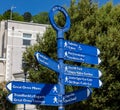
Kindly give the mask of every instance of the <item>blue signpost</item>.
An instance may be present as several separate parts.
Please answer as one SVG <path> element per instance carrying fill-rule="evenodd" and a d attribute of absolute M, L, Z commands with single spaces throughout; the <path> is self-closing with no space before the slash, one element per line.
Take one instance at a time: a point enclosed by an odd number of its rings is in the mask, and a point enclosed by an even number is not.
<path fill-rule="evenodd" d="M 23 93 L 12 93 L 8 95 L 7 98 L 11 103 L 16 104 L 34 104 L 45 105 L 56 106 L 60 106 L 60 104 L 59 95 L 49 95 L 39 94 Z M 66 105 L 74 103 L 80 101 L 87 99 L 89 96 L 90 98 L 91 92 L 92 94 L 91 90 L 92 89 L 90 89 L 86 87 L 87 88 L 83 88 L 79 90 L 65 94 L 63 96 L 62 101 L 63 105 Z"/>
<path fill-rule="evenodd" d="M 38 62 L 39 63 L 46 67 L 47 67 L 53 70 L 54 71 L 58 72 L 59 70 L 58 71 L 59 68 L 58 63 L 52 59 L 40 52 L 37 52 L 34 54 L 36 59 Z"/>
<path fill-rule="evenodd" d="M 46 95 L 36 94 L 32 94 L 18 93 L 12 93 L 8 95 L 7 98 L 11 103 L 16 104 L 35 104 L 44 105 L 59 106 L 58 97 L 57 95 Z"/>
<path fill-rule="evenodd" d="M 58 84 L 46 84 L 42 83 L 38 84 L 38 83 L 25 82 L 11 81 L 13 82 L 9 82 L 6 86 L 9 91 L 13 93 L 28 93 L 33 94 L 31 93 L 35 94 L 39 94 L 48 95 L 49 94 L 50 95 L 54 95 L 59 93 L 60 89 Z"/>
<path fill-rule="evenodd" d="M 63 81 L 62 76 L 64 73 L 64 68 L 63 70 L 64 66 L 64 62 L 63 64 L 64 58 L 64 33 L 69 30 L 70 26 L 70 18 L 66 11 L 63 7 L 57 6 L 53 7 L 50 11 L 49 18 L 52 25 L 55 30 L 56 30 L 57 34 L 57 52 L 59 67 L 60 67 L 59 70 L 60 68 L 59 74 L 59 78 L 58 76 L 59 82 L 58 82 L 60 86 L 60 91 L 59 95 L 62 96 L 60 97 L 62 100 L 62 97 L 65 93 L 65 91 Z M 62 26 L 61 28 L 58 26 L 56 24 L 54 20 L 54 15 L 55 15 L 57 11 L 59 11 L 63 13 L 66 19 L 66 22 L 63 28 Z M 59 108 L 59 110 L 64 110 L 64 107 L 62 102 L 61 101 Z"/>
<path fill-rule="evenodd" d="M 70 60 L 76 62 L 82 62 L 90 64 L 99 64 L 101 61 L 98 56 L 92 56 L 79 53 L 74 52 L 67 50 L 64 52 L 64 59 L 66 60 Z"/>
<path fill-rule="evenodd" d="M 70 104 L 81 101 L 86 99 L 90 96 L 92 92 L 91 89 L 86 87 L 87 88 L 83 88 L 79 90 L 69 93 L 65 94 L 63 97 L 63 104 L 66 105 Z"/>
<path fill-rule="evenodd" d="M 64 74 L 69 75 L 77 76 L 88 77 L 96 78 L 100 78 L 102 75 L 101 71 L 95 68 L 90 68 L 78 66 L 69 65 L 65 64 L 64 67 Z"/>
<path fill-rule="evenodd" d="M 67 75 L 63 75 L 64 83 L 66 85 L 80 86 L 87 87 L 91 87 L 98 88 L 102 86 L 102 82 L 98 79 L 100 78 L 95 78 L 85 77 L 79 76 Z"/>
<path fill-rule="evenodd" d="M 94 56 L 98 56 L 100 54 L 100 50 L 97 48 L 96 47 L 83 44 L 81 44 L 79 43 L 66 40 L 64 40 L 64 50 L 74 51 L 75 52 L 85 54 Z"/>
<path fill-rule="evenodd" d="M 10 102 L 17 104 L 37 104 L 44 105 L 59 106 L 58 109 L 61 110 L 65 110 L 64 106 L 70 104 L 87 99 L 91 94 L 92 93 L 90 88 L 89 87 L 99 88 L 102 84 L 102 83 L 99 78 L 103 75 L 102 74 L 99 69 L 83 67 L 64 64 L 64 60 L 68 60 L 72 61 L 77 62 L 92 64 L 99 64 L 101 61 L 99 57 L 98 57 L 100 53 L 99 49 L 93 46 L 91 46 L 74 42 L 68 41 L 69 40 L 64 40 L 64 33 L 69 30 L 70 26 L 70 18 L 68 14 L 64 8 L 56 5 L 50 10 L 49 17 L 50 22 L 53 27 L 56 31 L 57 35 L 57 53 L 58 61 L 55 61 L 44 54 L 40 52 L 35 52 L 35 54 L 34 55 L 38 63 L 58 73 L 58 84 L 40 84 L 24 82 L 17 82 L 13 81 L 7 84 L 7 88 L 11 93 L 7 97 Z M 54 19 L 54 16 L 58 10 L 59 11 L 65 16 L 66 21 L 64 27 L 57 26 L 57 25 Z M 65 94 L 65 90 L 64 85 L 81 86 L 85 88 L 82 88 L 82 89 Z"/>

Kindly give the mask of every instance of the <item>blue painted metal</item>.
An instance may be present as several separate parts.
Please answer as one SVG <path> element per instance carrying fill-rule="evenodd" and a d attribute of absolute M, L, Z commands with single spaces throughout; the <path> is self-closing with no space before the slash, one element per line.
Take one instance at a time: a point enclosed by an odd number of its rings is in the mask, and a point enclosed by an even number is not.
<path fill-rule="evenodd" d="M 53 70 L 54 71 L 59 72 L 59 67 L 57 62 L 47 56 L 40 52 L 35 52 L 34 57 L 35 55 L 35 57 L 38 62 L 39 63 L 43 65 L 44 66 L 48 67 L 48 68 Z"/>
<path fill-rule="evenodd" d="M 94 56 L 98 56 L 100 54 L 100 50 L 97 48 L 96 47 L 83 44 L 75 42 L 67 41 L 69 40 L 64 40 L 64 50 L 67 51 L 65 50 L 72 51 L 78 53 L 80 53 Z"/>
<path fill-rule="evenodd" d="M 59 94 L 60 90 L 59 85 L 57 84 L 46 84 L 42 83 L 38 84 L 39 83 L 24 82 L 14 81 L 10 81 L 12 82 L 9 82 L 6 86 L 9 91 L 13 93 L 29 93 L 33 94 L 31 93 L 35 94 L 39 94 L 48 95 L 48 94 L 52 95 Z"/>
<path fill-rule="evenodd" d="M 64 83 L 66 85 L 80 86 L 87 87 L 91 87 L 98 88 L 102 86 L 102 82 L 98 79 L 100 78 L 95 78 L 85 77 L 79 76 L 67 75 L 63 75 Z"/>
<path fill-rule="evenodd" d="M 32 94 L 18 93 L 12 93 L 8 95 L 7 98 L 11 103 L 16 104 L 37 104 L 42 105 L 55 106 L 59 106 L 59 102 L 58 97 L 57 95 L 46 95 L 36 94 Z"/>
<path fill-rule="evenodd" d="M 95 68 L 89 68 L 80 66 L 76 66 L 70 65 L 65 64 L 64 67 L 64 74 L 68 75 L 79 76 L 87 77 L 96 78 L 100 78 L 102 75 L 101 71 Z"/>
<path fill-rule="evenodd" d="M 98 58 L 100 57 L 87 55 L 86 54 L 82 54 L 70 51 L 66 50 L 65 52 L 64 50 L 64 58 L 65 60 L 69 60 L 77 62 L 82 62 L 90 64 L 98 64 L 102 61 Z"/>
<path fill-rule="evenodd" d="M 58 61 L 60 69 L 59 69 L 60 71 L 59 72 L 58 81 L 60 82 L 58 82 L 60 86 L 60 95 L 59 93 L 60 97 L 60 101 L 61 100 L 63 95 L 65 92 L 64 86 L 63 83 L 62 75 L 64 72 L 64 62 L 63 64 L 64 58 L 64 32 L 68 31 L 68 30 L 70 27 L 70 18 L 68 14 L 64 8 L 60 6 L 57 5 L 55 6 L 50 10 L 49 17 L 51 24 L 56 31 L 57 33 L 57 51 Z M 56 12 L 60 11 L 65 17 L 66 21 L 64 27 L 61 27 L 56 24 L 54 20 L 54 17 L 56 13 Z M 61 101 L 59 108 L 59 110 L 64 110 L 64 107 L 62 102 Z"/>
<path fill-rule="evenodd" d="M 86 87 L 87 88 L 83 88 L 73 92 L 65 94 L 63 97 L 63 101 L 64 105 L 66 105 L 70 104 L 84 100 L 90 97 L 90 96 L 92 92 L 92 90 L 91 89 Z"/>
<path fill-rule="evenodd" d="M 57 5 L 55 6 L 50 10 L 49 14 L 49 18 L 50 22 L 53 27 L 57 32 L 57 37 L 60 38 L 64 38 L 64 34 L 63 36 L 64 32 L 65 32 L 69 30 L 70 26 L 70 18 L 67 12 L 63 7 Z M 55 14 L 58 12 L 59 10 L 62 14 L 63 12 L 63 14 L 65 17 L 66 21 L 64 27 L 61 27 L 57 25 L 54 19 Z"/>

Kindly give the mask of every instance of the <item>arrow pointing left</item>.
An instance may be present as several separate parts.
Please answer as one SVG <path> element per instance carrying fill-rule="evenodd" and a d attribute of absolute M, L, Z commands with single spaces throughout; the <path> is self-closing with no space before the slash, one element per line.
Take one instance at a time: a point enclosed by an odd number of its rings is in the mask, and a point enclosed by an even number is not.
<path fill-rule="evenodd" d="M 51 69 L 56 72 L 59 72 L 59 66 L 57 62 L 47 56 L 40 52 L 35 52 L 35 54 L 34 55 L 38 63 L 42 64 L 44 66 L 49 68 L 50 69 Z"/>
<path fill-rule="evenodd" d="M 48 105 L 55 106 L 59 106 L 59 100 L 57 99 L 59 99 L 57 95 L 47 95 L 35 94 L 31 94 L 17 93 L 12 93 L 8 95 L 7 98 L 11 103 L 16 104 L 33 104 Z"/>
<path fill-rule="evenodd" d="M 46 94 L 49 95 L 47 94 L 52 95 L 59 94 L 60 90 L 59 85 L 57 84 L 46 84 L 42 83 L 38 84 L 39 83 L 24 82 L 16 81 L 13 81 L 9 82 L 6 86 L 6 87 L 10 92 L 15 93 L 27 93 L 40 94 L 38 93 L 43 94 L 45 95 Z"/>

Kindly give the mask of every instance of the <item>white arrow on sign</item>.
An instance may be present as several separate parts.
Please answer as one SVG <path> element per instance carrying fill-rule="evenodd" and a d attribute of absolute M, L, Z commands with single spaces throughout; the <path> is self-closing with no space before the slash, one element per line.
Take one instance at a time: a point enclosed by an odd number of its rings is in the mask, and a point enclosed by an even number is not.
<path fill-rule="evenodd" d="M 8 98 L 8 101 L 9 99 L 11 103 L 13 100 L 13 94 L 9 94 L 7 98 Z"/>
<path fill-rule="evenodd" d="M 6 87 L 11 91 L 12 89 L 12 83 L 8 83 Z"/>
<path fill-rule="evenodd" d="M 80 89 L 76 91 L 71 92 L 64 95 L 63 96 L 63 104 L 66 105 L 70 104 L 81 101 L 86 99 L 91 95 L 92 91 L 90 88 L 84 88 Z"/>
<path fill-rule="evenodd" d="M 101 77 L 102 75 L 101 71 L 99 69 L 98 71 L 98 76 Z"/>
<path fill-rule="evenodd" d="M 76 52 L 90 55 L 97 56 L 100 54 L 100 50 L 97 48 L 93 46 L 88 45 L 75 42 L 64 40 L 64 49 L 67 50 Z"/>
<path fill-rule="evenodd" d="M 68 75 L 81 76 L 95 78 L 100 78 L 102 75 L 101 71 L 95 68 L 89 68 L 80 66 L 66 65 L 65 63 L 64 68 L 64 74 Z"/>
<path fill-rule="evenodd" d="M 84 77 L 80 76 L 68 75 L 64 75 L 64 84 L 67 85 L 80 86 L 87 87 L 91 87 L 98 88 L 102 86 L 102 84 L 101 80 L 98 79 L 100 78 L 96 78 Z"/>

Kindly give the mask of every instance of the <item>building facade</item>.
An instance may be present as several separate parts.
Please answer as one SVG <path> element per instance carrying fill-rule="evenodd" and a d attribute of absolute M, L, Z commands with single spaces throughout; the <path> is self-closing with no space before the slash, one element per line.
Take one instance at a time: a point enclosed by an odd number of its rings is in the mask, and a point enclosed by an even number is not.
<path fill-rule="evenodd" d="M 25 52 L 26 47 L 32 45 L 36 43 L 37 35 L 38 33 L 40 37 L 43 37 L 43 35 L 45 32 L 48 26 L 48 25 L 39 24 L 35 23 L 22 22 L 18 21 L 8 20 L 6 21 L 1 21 L 0 26 L 0 82 L 5 81 L 17 80 L 22 81 L 24 78 L 24 74 L 22 68 L 22 57 L 24 50 Z"/>

